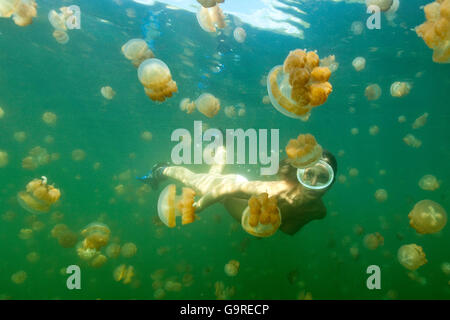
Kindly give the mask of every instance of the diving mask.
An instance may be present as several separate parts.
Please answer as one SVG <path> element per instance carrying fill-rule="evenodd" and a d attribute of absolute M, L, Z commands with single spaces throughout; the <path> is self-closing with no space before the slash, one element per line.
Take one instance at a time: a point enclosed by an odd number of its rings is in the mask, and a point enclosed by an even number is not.
<path fill-rule="evenodd" d="M 321 159 L 317 162 L 311 166 L 301 169 L 297 169 L 297 179 L 305 188 L 315 190 L 321 190 L 326 188 L 330 186 L 334 179 L 334 172 L 331 166 L 325 161 Z"/>

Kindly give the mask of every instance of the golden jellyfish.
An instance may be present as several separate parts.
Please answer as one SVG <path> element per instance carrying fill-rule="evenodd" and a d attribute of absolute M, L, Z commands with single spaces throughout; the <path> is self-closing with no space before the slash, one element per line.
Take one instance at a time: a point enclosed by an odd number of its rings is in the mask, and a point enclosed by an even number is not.
<path fill-rule="evenodd" d="M 179 282 L 171 280 L 168 280 L 165 284 L 164 289 L 169 292 L 180 292 L 182 289 L 182 284 Z"/>
<path fill-rule="evenodd" d="M 42 117 L 42 119 L 47 125 L 54 126 L 56 124 L 57 116 L 52 112 L 45 112 Z"/>
<path fill-rule="evenodd" d="M 52 185 L 48 185 L 46 176 L 39 179 L 35 179 L 29 182 L 26 187 L 26 190 L 18 193 L 17 198 L 20 205 L 28 212 L 37 214 L 42 213 L 47 213 L 52 205 L 58 201 L 61 195 L 60 190 L 56 188 Z"/>
<path fill-rule="evenodd" d="M 352 65 L 357 72 L 358 72 L 364 69 L 366 65 L 366 61 L 365 58 L 361 57 L 357 57 L 352 61 Z"/>
<path fill-rule="evenodd" d="M 214 117 L 219 111 L 220 109 L 220 101 L 213 95 L 209 93 L 203 93 L 196 99 L 195 104 L 196 106 L 198 111 L 207 117 L 210 118 Z"/>
<path fill-rule="evenodd" d="M 141 63 L 138 69 L 138 77 L 141 84 L 145 87 L 145 91 L 148 97 L 154 101 L 164 102 L 166 98 L 172 97 L 173 93 L 177 92 L 178 90 L 176 82 L 172 80 L 172 76 L 168 67 L 164 62 L 155 58 L 145 60 Z"/>
<path fill-rule="evenodd" d="M 443 229 L 447 222 L 447 214 L 444 208 L 437 203 L 431 200 L 421 200 L 416 204 L 412 210 L 408 215 L 408 217 L 410 220 L 410 226 L 415 229 L 417 233 L 422 234 L 431 234 L 439 232 Z"/>
<path fill-rule="evenodd" d="M 359 170 L 356 168 L 350 168 L 349 170 L 349 174 L 351 177 L 355 177 L 359 175 Z"/>
<path fill-rule="evenodd" d="M 245 42 L 245 40 L 247 35 L 245 30 L 241 27 L 238 27 L 234 30 L 233 35 L 234 39 L 238 42 L 241 43 Z"/>
<path fill-rule="evenodd" d="M 76 149 L 72 151 L 72 160 L 78 162 L 83 161 L 85 159 L 86 155 L 85 151 L 81 149 Z"/>
<path fill-rule="evenodd" d="M 315 163 L 321 158 L 322 154 L 322 148 L 317 142 L 313 135 L 309 134 L 301 134 L 295 139 L 291 139 L 287 145 L 285 149 L 286 153 L 288 157 L 288 162 L 293 166 L 297 168 L 304 168 L 310 166 Z"/>
<path fill-rule="evenodd" d="M 130 284 L 135 274 L 134 267 L 130 265 L 128 267 L 124 264 L 123 264 L 119 266 L 114 270 L 113 275 L 114 280 L 118 282 L 122 282 L 124 284 Z"/>
<path fill-rule="evenodd" d="M 25 271 L 22 270 L 15 273 L 11 276 L 11 281 L 16 284 L 21 284 L 25 282 L 27 278 L 28 275 L 27 274 Z"/>
<path fill-rule="evenodd" d="M 351 31 L 354 35 L 358 35 L 362 34 L 362 33 L 364 29 L 364 24 L 360 21 L 354 21 L 351 26 Z"/>
<path fill-rule="evenodd" d="M 40 255 L 36 252 L 31 252 L 26 255 L 26 257 L 27 261 L 31 263 L 35 263 L 40 259 Z"/>
<path fill-rule="evenodd" d="M 29 155 L 23 159 L 22 160 L 22 167 L 25 169 L 30 170 L 34 170 L 40 166 L 47 165 L 50 161 L 50 155 L 48 154 L 46 149 L 39 146 L 37 146 L 29 151 Z"/>
<path fill-rule="evenodd" d="M 74 232 L 69 229 L 66 229 L 65 231 L 60 234 L 57 238 L 59 245 L 64 248 L 73 248 L 76 244 L 78 240 L 78 236 L 77 233 Z"/>
<path fill-rule="evenodd" d="M 182 188 L 182 195 L 178 196 L 176 194 L 176 186 L 172 184 L 166 187 L 160 194 L 158 201 L 158 215 L 161 221 L 168 227 L 172 228 L 176 226 L 176 216 L 181 216 L 182 224 L 188 224 L 194 222 L 195 218 L 195 208 L 193 205 L 194 203 L 195 191 L 189 188 Z"/>
<path fill-rule="evenodd" d="M 241 117 L 245 116 L 246 114 L 246 109 L 244 108 L 240 108 L 238 111 L 238 116 Z"/>
<path fill-rule="evenodd" d="M 5 113 L 3 109 L 3 108 L 0 107 L 0 119 L 2 119 L 3 118 Z"/>
<path fill-rule="evenodd" d="M 219 29 L 222 29 L 226 27 L 225 17 L 222 10 L 219 5 L 215 5 L 215 6 L 207 8 L 201 7 L 197 13 L 197 20 L 200 26 L 204 31 L 209 32 L 215 32 Z"/>
<path fill-rule="evenodd" d="M 225 115 L 229 118 L 233 118 L 236 117 L 236 108 L 233 106 L 227 106 L 229 107 L 225 107 L 224 111 Z"/>
<path fill-rule="evenodd" d="M 403 139 L 404 142 L 409 146 L 414 147 L 412 148 L 417 148 L 421 147 L 422 143 L 422 141 L 418 139 L 413 135 L 411 134 L 407 134 Z"/>
<path fill-rule="evenodd" d="M 298 49 L 291 51 L 285 60 L 283 66 L 276 66 L 271 70 L 267 79 L 267 88 L 269 96 L 273 106 L 280 112 L 286 116 L 307 121 L 309 117 L 311 109 L 325 103 L 329 95 L 332 91 L 332 86 L 328 81 L 332 71 L 327 67 L 323 67 L 319 66 L 319 56 L 313 51 L 308 52 Z"/>
<path fill-rule="evenodd" d="M 141 133 L 141 139 L 145 140 L 146 141 L 151 141 L 153 136 L 152 137 L 152 133 L 149 131 L 145 131 Z"/>
<path fill-rule="evenodd" d="M 450 275 L 450 262 L 443 262 L 441 265 L 441 269 L 444 274 L 446 275 Z"/>
<path fill-rule="evenodd" d="M 26 136 L 27 137 L 25 132 L 23 131 L 17 131 L 19 132 L 15 132 L 13 136 L 16 141 L 20 143 L 24 142 L 26 140 Z"/>
<path fill-rule="evenodd" d="M 381 203 L 386 201 L 388 197 L 388 194 L 386 190 L 384 189 L 377 189 L 375 193 L 375 199 L 379 202 Z"/>
<path fill-rule="evenodd" d="M 196 108 L 195 103 L 188 98 L 184 98 L 180 103 L 179 108 L 180 106 L 180 110 L 188 114 L 190 114 L 195 111 Z"/>
<path fill-rule="evenodd" d="M 277 231 L 281 224 L 281 214 L 277 205 L 277 201 L 276 197 L 271 197 L 269 198 L 267 193 L 263 193 L 257 196 L 253 196 L 249 199 L 247 207 L 242 214 L 241 225 L 244 230 L 250 234 L 257 237 L 268 237 L 272 235 Z"/>
<path fill-rule="evenodd" d="M 121 50 L 125 57 L 132 62 L 135 67 L 139 67 L 139 66 L 144 60 L 151 59 L 155 57 L 154 53 L 150 50 L 147 44 L 144 40 L 140 39 L 131 39 L 126 43 L 122 46 Z"/>
<path fill-rule="evenodd" d="M 225 1 L 223 0 L 197 0 L 197 2 L 201 4 L 203 7 L 208 8 L 213 7 L 217 4 L 219 3 L 223 3 Z"/>
<path fill-rule="evenodd" d="M 233 277 L 237 275 L 239 270 L 240 264 L 238 261 L 234 260 L 231 260 L 225 265 L 224 270 L 225 272 L 228 276 Z"/>
<path fill-rule="evenodd" d="M 0 150 L 0 168 L 1 168 L 5 167 L 8 163 L 9 162 L 8 158 L 8 153 L 6 151 Z"/>
<path fill-rule="evenodd" d="M 268 95 L 265 95 L 262 100 L 262 103 L 265 104 L 269 104 L 271 103 L 270 98 Z"/>
<path fill-rule="evenodd" d="M 37 5 L 35 0 L 0 0 L 0 17 L 8 18 L 12 16 L 14 23 L 19 26 L 26 26 L 31 24 L 33 18 L 37 16 L 37 11 L 36 9 Z"/>
<path fill-rule="evenodd" d="M 94 249 L 98 250 L 107 245 L 109 241 L 110 237 L 110 230 L 108 226 L 102 223 L 98 222 L 94 222 L 90 224 L 80 232 L 84 239 L 82 243 L 83 248 Z"/>
<path fill-rule="evenodd" d="M 351 132 L 352 135 L 358 135 L 359 133 L 359 129 L 357 128 L 352 128 L 350 132 Z"/>
<path fill-rule="evenodd" d="M 122 256 L 126 258 L 130 258 L 136 255 L 137 252 L 137 248 L 135 244 L 131 242 L 130 242 L 123 244 L 120 251 Z"/>
<path fill-rule="evenodd" d="M 424 114 L 420 116 L 413 122 L 412 127 L 413 129 L 417 129 L 422 127 L 426 124 L 428 117 L 429 114 L 428 113 L 424 113 Z"/>
<path fill-rule="evenodd" d="M 384 244 L 384 239 L 378 232 L 374 232 L 376 233 L 368 234 L 364 237 L 364 245 L 370 250 L 374 250 L 378 248 L 380 246 Z"/>
<path fill-rule="evenodd" d="M 433 191 L 439 188 L 440 186 L 440 184 L 435 176 L 428 174 L 426 175 L 425 175 L 420 179 L 418 184 L 421 189 L 429 191 Z"/>
<path fill-rule="evenodd" d="M 99 268 L 105 264 L 107 260 L 107 258 L 106 256 L 102 254 L 99 254 L 93 258 L 89 263 L 91 267 L 95 268 Z"/>
<path fill-rule="evenodd" d="M 77 253 L 77 254 L 81 259 L 85 261 L 89 261 L 93 259 L 95 257 L 101 253 L 96 249 L 94 248 L 85 248 L 82 243 L 81 241 L 80 244 L 79 242 L 76 249 Z"/>
<path fill-rule="evenodd" d="M 398 81 L 391 84 L 390 90 L 391 96 L 400 98 L 401 97 L 408 95 L 412 87 L 410 83 L 406 82 L 400 82 Z"/>
<path fill-rule="evenodd" d="M 320 59 L 320 63 L 319 63 L 321 67 L 328 67 L 333 74 L 338 69 L 339 65 L 339 64 L 336 60 L 335 55 L 329 55 L 329 56 L 322 59 Z"/>
<path fill-rule="evenodd" d="M 424 7 L 426 21 L 416 28 L 416 32 L 424 41 L 429 48 L 433 49 L 433 61 L 437 63 L 450 63 L 450 0 L 437 0 L 436 1 L 428 4 Z"/>
<path fill-rule="evenodd" d="M 402 115 L 398 117 L 398 121 L 399 123 L 403 123 L 406 122 L 406 117 L 403 115 Z"/>
<path fill-rule="evenodd" d="M 115 243 L 112 243 L 106 247 L 106 255 L 110 258 L 118 258 L 121 252 L 121 248 L 119 244 Z"/>
<path fill-rule="evenodd" d="M 374 5 L 380 8 L 380 10 L 384 12 L 389 10 L 393 4 L 394 1 L 392 0 L 365 0 L 366 6 L 368 7 Z"/>
<path fill-rule="evenodd" d="M 404 245 L 400 247 L 398 251 L 397 256 L 399 263 L 407 269 L 413 271 L 417 269 L 428 262 L 424 253 L 422 247 L 415 244 L 407 244 L 409 245 Z"/>
<path fill-rule="evenodd" d="M 101 93 L 104 98 L 110 100 L 112 100 L 116 94 L 116 92 L 109 86 L 105 86 L 101 88 Z"/>
<path fill-rule="evenodd" d="M 382 93 L 382 91 L 379 85 L 377 84 L 372 84 L 368 86 L 367 86 L 365 90 L 365 95 L 367 99 L 367 100 L 372 101 L 379 99 Z"/>
<path fill-rule="evenodd" d="M 28 228 L 22 228 L 19 233 L 18 237 L 22 240 L 28 240 L 32 238 L 33 236 L 33 230 Z"/>
<path fill-rule="evenodd" d="M 54 31 L 52 34 L 52 35 L 56 41 L 60 44 L 64 44 L 68 43 L 69 39 L 69 34 L 68 36 L 67 32 L 60 30 L 54 30 Z"/>
<path fill-rule="evenodd" d="M 374 125 L 370 127 L 369 130 L 369 134 L 373 136 L 377 135 L 379 132 L 379 127 L 376 125 Z"/>

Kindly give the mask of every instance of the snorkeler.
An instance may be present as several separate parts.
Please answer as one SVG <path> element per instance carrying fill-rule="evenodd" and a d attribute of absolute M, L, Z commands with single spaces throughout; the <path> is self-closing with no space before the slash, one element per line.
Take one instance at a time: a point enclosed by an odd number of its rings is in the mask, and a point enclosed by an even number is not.
<path fill-rule="evenodd" d="M 197 213 L 216 203 L 221 202 L 233 218 L 240 222 L 244 211 L 248 205 L 249 197 L 267 193 L 269 197 L 275 196 L 278 200 L 278 206 L 281 213 L 281 222 L 280 230 L 287 234 L 294 235 L 305 225 L 311 221 L 324 218 L 326 214 L 326 208 L 321 199 L 324 194 L 330 189 L 335 180 L 337 169 L 337 160 L 330 152 L 324 150 L 320 159 L 312 165 L 303 169 L 298 169 L 289 164 L 286 160 L 282 160 L 278 175 L 280 180 L 270 181 L 249 181 L 243 176 L 236 174 L 222 174 L 223 165 L 217 164 L 213 165 L 209 173 L 195 173 L 181 166 L 172 166 L 168 163 L 161 163 L 154 166 L 148 175 L 137 179 L 151 185 L 153 189 L 158 189 L 158 184 L 168 178 L 178 181 L 188 187 L 193 188 L 201 198 L 193 204 Z"/>

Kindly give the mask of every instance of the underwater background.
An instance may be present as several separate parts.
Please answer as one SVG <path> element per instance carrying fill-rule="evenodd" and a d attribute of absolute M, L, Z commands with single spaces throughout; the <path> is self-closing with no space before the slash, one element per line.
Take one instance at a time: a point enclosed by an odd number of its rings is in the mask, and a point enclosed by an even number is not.
<path fill-rule="evenodd" d="M 298 299 L 310 295 L 314 299 L 450 299 L 449 275 L 441 270 L 442 263 L 450 262 L 450 233 L 448 225 L 440 233 L 422 236 L 409 226 L 408 214 L 419 200 L 434 200 L 448 211 L 450 207 L 450 154 L 449 65 L 433 63 L 431 51 L 413 29 L 425 20 L 421 7 L 431 1 L 424 0 L 402 1 L 394 23 L 389 23 L 382 14 L 382 30 L 363 29 L 362 35 L 352 34 L 352 21 L 365 22 L 368 16 L 364 4 L 327 1 L 288 1 L 308 14 L 303 17 L 312 25 L 304 31 L 304 39 L 257 28 L 241 23 L 248 36 L 244 43 L 235 42 L 232 31 L 239 22 L 227 15 L 227 28 L 215 35 L 201 30 L 194 13 L 168 8 L 162 2 L 147 6 L 129 1 L 50 1 L 38 1 L 38 16 L 31 25 L 23 28 L 16 26 L 11 19 L 0 19 L 0 105 L 5 112 L 0 124 L 0 149 L 8 153 L 8 164 L 0 169 L 0 298 L 11 299 L 216 299 L 215 283 L 219 281 L 232 289 L 228 299 Z M 280 129 L 280 149 L 300 133 L 312 133 L 322 146 L 337 155 L 339 176 L 344 175 L 323 198 L 328 211 L 324 219 L 311 222 L 293 237 L 280 232 L 269 238 L 257 239 L 246 233 L 219 203 L 202 212 L 195 223 L 170 229 L 160 223 L 157 217 L 158 190 L 144 189 L 136 177 L 147 173 L 154 163 L 169 160 L 174 144 L 169 137 L 176 128 L 193 129 L 193 120 L 201 120 L 211 128 Z M 285 117 L 271 105 L 261 102 L 267 93 L 264 77 L 276 65 L 281 65 L 288 53 L 298 48 L 318 51 L 320 58 L 335 54 L 339 67 L 330 78 L 334 90 L 325 105 L 314 109 L 308 122 Z M 76 233 L 97 220 L 110 228 L 113 241 L 134 243 L 138 250 L 132 258 L 109 259 L 101 268 L 92 268 L 78 257 L 75 248 L 63 248 L 50 233 L 55 224 L 63 223 Z M 162 104 L 151 101 L 145 94 L 134 67 L 121 53 L 121 46 L 132 38 L 145 38 L 157 57 L 168 65 L 179 91 Z M 48 214 L 32 215 L 19 206 L 16 196 L 32 179 L 45 176 L 61 190 L 61 198 Z M 81 8 L 81 30 L 69 30 L 70 41 L 63 46 L 55 41 L 47 15 L 50 10 L 73 4 Z M 210 120 L 198 112 L 187 115 L 178 108 L 184 97 L 195 99 L 206 91 L 220 99 L 222 110 Z M 396 260 L 398 247 L 413 242 L 423 247 L 428 263 L 413 272 L 407 270 Z M 58 154 L 50 163 L 32 170 L 22 169 L 22 160 L 36 145 Z M 82 272 L 82 290 L 67 290 L 65 268 L 73 264 L 80 265 Z M 259 175 L 258 165 L 228 165 L 223 173 L 240 173 L 251 179 L 270 179 Z M 121 264 L 132 265 L 135 271 L 133 281 L 127 285 L 114 280 L 113 271 Z M 381 267 L 381 290 L 367 290 L 367 267 L 374 264 Z M 413 84 L 410 94 L 400 99 L 390 96 L 389 87 L 395 81 L 407 81 Z M 168 280 L 183 283 L 181 290 L 165 290 L 165 294 L 156 295 L 155 273 L 162 276 L 161 283 Z M 417 183 L 426 173 L 438 177 L 441 186 L 435 191 L 422 190 Z M 364 246 L 363 235 L 380 232 L 385 244 L 372 251 Z M 368 101 L 364 95 L 365 88 L 374 82 L 382 88 L 380 100 Z M 226 106 L 245 104 L 246 116 L 230 118 L 223 111 Z M 234 278 L 225 275 L 224 266 L 232 259 L 240 262 L 240 271 Z M 411 132 L 423 142 L 420 148 L 409 147 L 401 139 Z M 427 125 L 416 130 L 411 129 L 412 122 L 426 111 L 429 115 Z M 366 57 L 366 68 L 360 72 L 353 70 L 352 61 L 357 56 Z M 99 90 L 108 84 L 117 93 L 113 100 L 103 98 Z M 57 122 L 51 127 L 41 119 L 47 110 L 57 115 Z M 12 282 L 11 276 L 21 270 L 26 272 L 26 280 L 21 283 Z M 388 192 L 388 199 L 380 204 L 374 195 L 379 188 Z M 86 155 L 83 161 L 73 161 L 71 152 L 81 148 Z M 35 228 L 28 240 L 19 238 L 21 228 Z M 194 172 L 207 172 L 207 165 L 189 165 Z M 20 142 L 13 135 L 22 130 L 27 138 Z M 151 141 L 141 138 L 143 131 L 152 132 Z M 372 125 L 380 127 L 377 135 L 368 134 Z M 35 251 L 40 258 L 36 261 L 26 256 Z M 360 172 L 355 176 L 348 173 L 353 167 Z M 359 134 L 353 136 L 351 128 L 359 128 Z M 406 116 L 406 122 L 398 123 L 401 115 Z"/>

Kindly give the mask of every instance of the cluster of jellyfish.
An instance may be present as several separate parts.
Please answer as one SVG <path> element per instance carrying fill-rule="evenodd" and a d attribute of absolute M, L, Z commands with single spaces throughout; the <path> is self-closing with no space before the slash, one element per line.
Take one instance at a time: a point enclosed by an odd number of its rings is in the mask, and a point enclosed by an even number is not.
<path fill-rule="evenodd" d="M 189 98 L 185 98 L 181 101 L 179 106 L 181 111 L 186 112 L 184 113 L 190 114 L 197 110 L 208 118 L 212 118 L 217 115 L 220 109 L 221 109 L 220 100 L 213 95 L 209 93 L 203 93 L 195 101 L 191 101 Z"/>
<path fill-rule="evenodd" d="M 144 87 L 144 91 L 151 100 L 160 102 L 164 101 L 178 91 L 177 83 L 173 79 L 169 67 L 164 62 L 154 57 L 153 53 L 149 48 L 146 42 L 141 39 L 131 39 L 122 46 L 122 52 L 127 59 L 131 61 L 134 66 L 138 68 L 138 79 Z"/>
<path fill-rule="evenodd" d="M 37 5 L 35 0 L 0 0 L 0 18 L 8 18 L 12 17 L 13 20 L 16 25 L 24 27 L 29 25 L 33 22 L 33 18 L 37 16 Z"/>
<path fill-rule="evenodd" d="M 76 19 L 73 11 L 68 7 L 62 7 L 59 9 L 60 13 L 54 10 L 51 10 L 48 15 L 48 19 L 50 23 L 54 29 L 52 35 L 57 42 L 61 44 L 65 44 L 69 42 L 68 27 L 67 27 L 72 21 L 72 25 Z"/>

